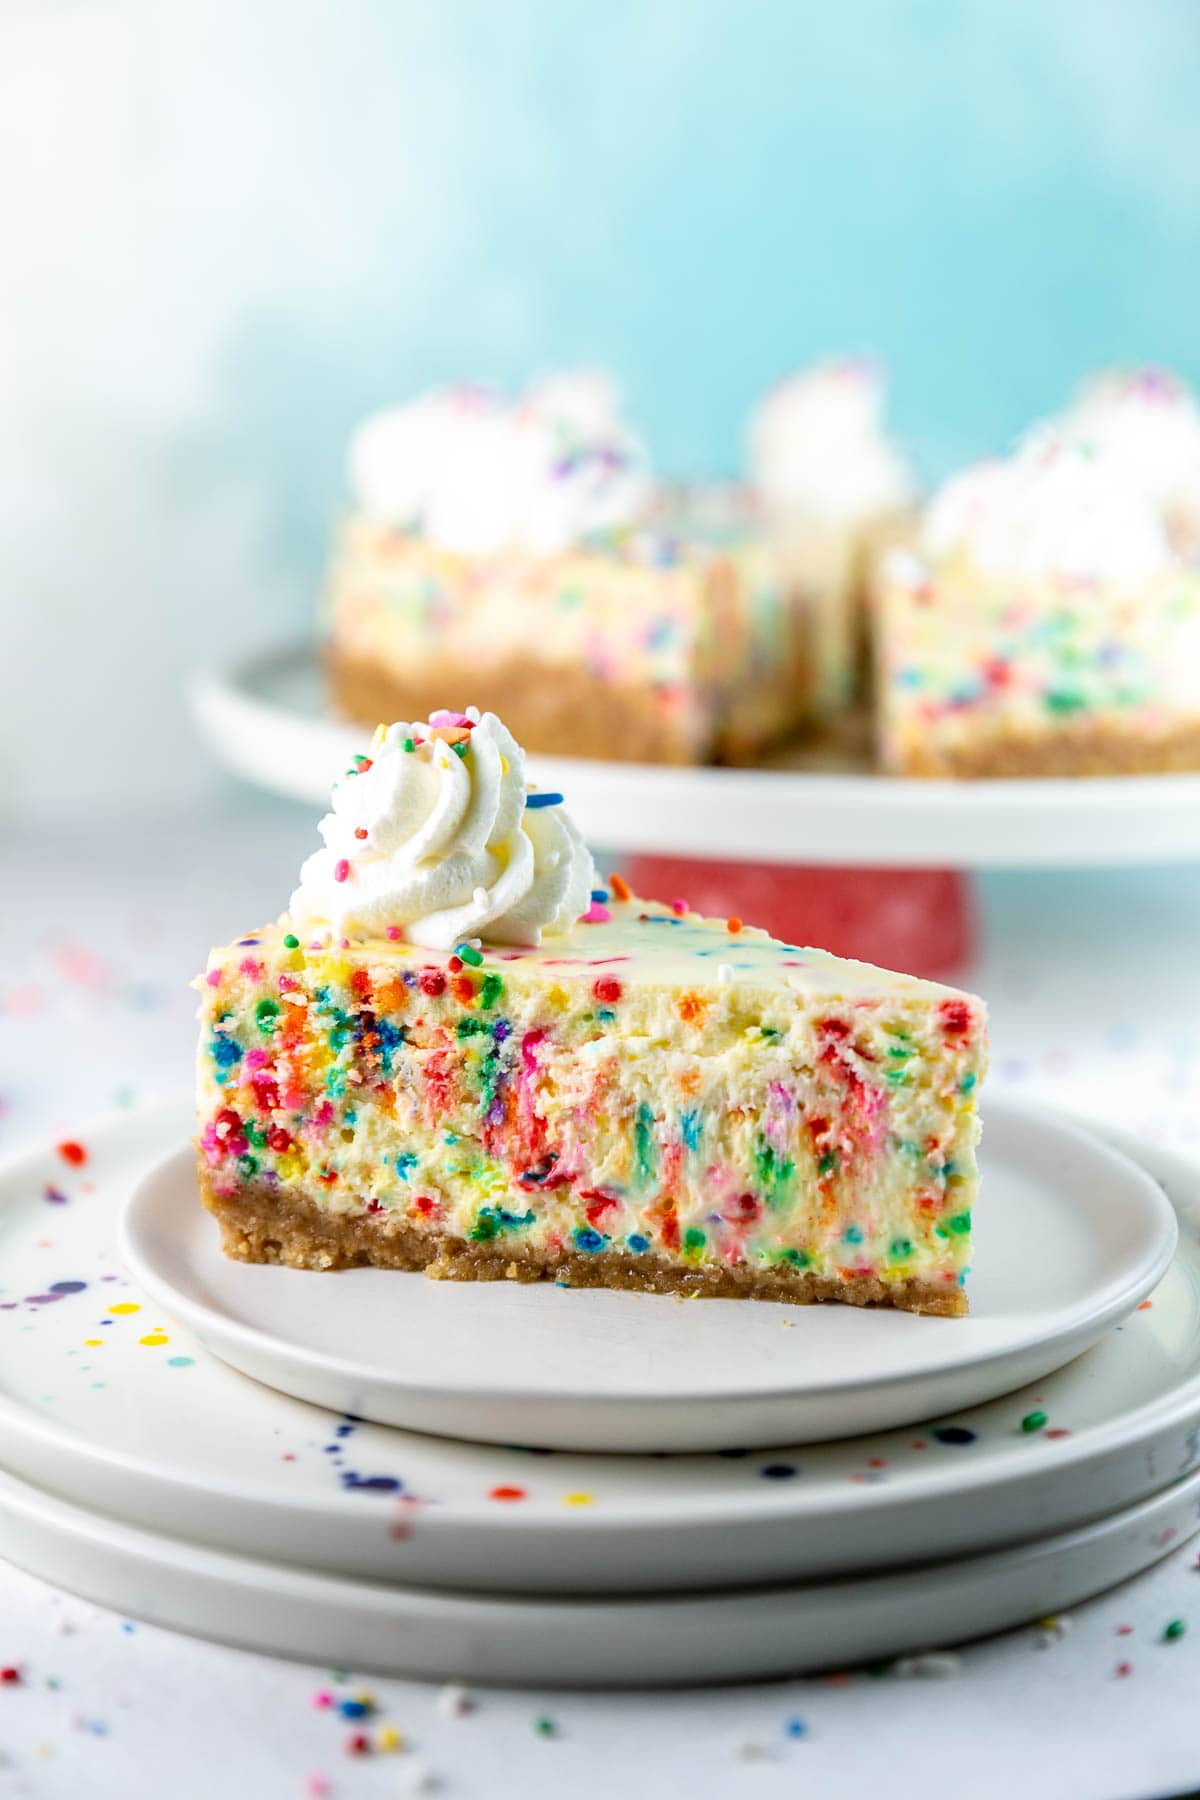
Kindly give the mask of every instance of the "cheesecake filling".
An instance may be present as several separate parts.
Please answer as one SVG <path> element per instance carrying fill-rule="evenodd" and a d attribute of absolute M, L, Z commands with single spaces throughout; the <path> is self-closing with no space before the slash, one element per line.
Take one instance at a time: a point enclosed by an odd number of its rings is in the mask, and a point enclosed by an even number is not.
<path fill-rule="evenodd" d="M 380 941 L 302 943 L 286 920 L 213 957 L 203 982 L 200 1147 L 209 1193 L 223 1200 L 263 1190 L 300 1195 L 329 1215 L 369 1216 L 382 1236 L 399 1229 L 428 1236 L 431 1261 L 444 1238 L 551 1267 L 575 1256 L 679 1260 L 695 1268 L 927 1284 L 956 1300 L 967 1272 L 978 1128 L 974 1100 L 986 1057 L 982 1009 L 966 997 L 883 975 L 861 995 L 837 991 L 836 960 L 633 899 L 604 906 L 610 918 L 579 929 L 580 946 L 476 951 L 477 963 Z"/>

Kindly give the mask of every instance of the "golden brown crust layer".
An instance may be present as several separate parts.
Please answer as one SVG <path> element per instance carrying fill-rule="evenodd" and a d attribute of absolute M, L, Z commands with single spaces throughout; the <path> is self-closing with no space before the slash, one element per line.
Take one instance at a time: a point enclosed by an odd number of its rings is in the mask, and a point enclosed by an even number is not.
<path fill-rule="evenodd" d="M 327 1211 L 296 1192 L 283 1194 L 261 1183 L 246 1184 L 230 1197 L 212 1190 L 206 1165 L 198 1165 L 202 1202 L 220 1223 L 224 1253 L 237 1260 L 322 1270 L 362 1266 L 424 1271 L 431 1279 L 555 1281 L 563 1285 L 681 1294 L 685 1296 L 762 1299 L 798 1304 L 837 1302 L 959 1317 L 968 1311 L 963 1290 L 916 1280 L 886 1284 L 873 1277 L 834 1278 L 797 1270 L 694 1266 L 666 1261 L 659 1257 L 605 1252 L 547 1256 L 491 1243 L 475 1244 L 408 1225 L 398 1219 Z"/>
<path fill-rule="evenodd" d="M 1200 719 L 1151 735 L 1111 721 L 1080 720 L 1066 722 L 1041 731 L 993 728 L 961 743 L 940 745 L 934 736 L 907 747 L 890 771 L 903 776 L 964 779 L 1050 777 L 1098 777 L 1118 775 L 1183 772 L 1200 769 Z"/>
<path fill-rule="evenodd" d="M 654 690 L 634 684 L 617 685 L 589 675 L 583 668 L 560 672 L 524 657 L 473 665 L 470 673 L 471 699 L 483 711 L 496 711 L 519 742 L 529 751 L 633 762 L 683 764 L 704 760 L 714 746 L 696 741 L 662 706 Z M 368 726 L 395 719 L 424 719 L 462 687 L 463 673 L 460 663 L 427 660 L 407 678 L 334 648 L 326 656 L 333 704 L 353 719 Z"/>

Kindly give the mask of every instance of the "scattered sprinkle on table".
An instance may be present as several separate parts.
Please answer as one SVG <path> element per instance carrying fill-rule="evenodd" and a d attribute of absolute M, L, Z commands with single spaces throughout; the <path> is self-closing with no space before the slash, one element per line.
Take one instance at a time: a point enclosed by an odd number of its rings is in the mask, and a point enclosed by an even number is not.
<path fill-rule="evenodd" d="M 439 1691 L 436 1703 L 438 1711 L 445 1717 L 462 1717 L 473 1711 L 475 1703 L 465 1687 L 456 1683 L 447 1683 Z"/>
<path fill-rule="evenodd" d="M 959 1675 L 961 1668 L 961 1658 L 954 1652 L 924 1653 L 899 1659 L 893 1666 L 894 1675 L 901 1678 L 925 1678 L 942 1679 Z"/>
<path fill-rule="evenodd" d="M 735 1745 L 734 1754 L 737 1760 L 745 1762 L 764 1762 L 773 1760 L 774 1753 L 768 1745 L 758 1740 L 745 1739 L 740 1741 Z"/>
<path fill-rule="evenodd" d="M 1163 1640 L 1170 1642 L 1177 1641 L 1185 1635 L 1187 1628 L 1185 1620 L 1177 1618 L 1169 1622 L 1165 1627 L 1163 1633 Z"/>
<path fill-rule="evenodd" d="M 1024 1416 L 1021 1422 L 1021 1428 L 1024 1433 L 1031 1434 L 1039 1431 L 1048 1423 L 1048 1416 L 1046 1412 L 1039 1410 L 1034 1410 Z"/>
<path fill-rule="evenodd" d="M 403 1778 L 402 1792 L 418 1795 L 426 1795 L 438 1792 L 442 1785 L 441 1780 L 435 1771 L 420 1763 L 409 1766 Z"/>

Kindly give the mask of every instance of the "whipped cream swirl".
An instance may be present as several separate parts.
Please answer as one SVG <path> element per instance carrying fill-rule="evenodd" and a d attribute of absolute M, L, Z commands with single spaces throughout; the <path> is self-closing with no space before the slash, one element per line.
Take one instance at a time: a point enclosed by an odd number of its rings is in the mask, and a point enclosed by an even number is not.
<path fill-rule="evenodd" d="M 981 572 L 992 575 L 1084 581 L 1137 581 L 1149 578 L 1171 565 L 1173 558 L 1163 521 L 1144 493 L 1129 484 L 1116 462 L 1094 453 L 1090 445 L 1048 426 L 1034 430 L 1009 459 L 980 463 L 956 476 L 933 498 L 923 522 L 922 549 L 934 561 L 960 555 Z"/>
<path fill-rule="evenodd" d="M 1000 458 L 989 458 L 970 465 L 949 478 L 934 494 L 925 509 L 921 526 L 921 549 L 929 559 L 936 561 L 962 554 L 971 557 L 974 544 L 1002 512 L 1012 478 L 1012 463 Z"/>
<path fill-rule="evenodd" d="M 476 935 L 496 943 L 538 946 L 543 936 L 567 933 L 587 908 L 595 877 L 593 862 L 574 824 L 560 803 L 540 804 L 541 796 L 527 794 L 524 752 L 495 714 L 435 712 L 427 723 L 397 723 L 377 733 L 367 756 L 333 787 L 332 809 L 318 827 L 325 844 L 305 861 L 290 906 L 291 919 L 305 927 L 331 928 L 336 934 L 384 935 L 390 927 L 414 945 L 447 950 Z"/>
<path fill-rule="evenodd" d="M 362 512 L 383 523 L 424 533 L 433 543 L 464 555 L 487 555 L 515 547 L 546 555 L 560 553 L 586 537 L 632 524 L 643 515 L 653 494 L 645 448 L 622 420 L 612 384 L 598 372 L 572 371 L 545 378 L 512 403 L 488 387 L 462 384 L 430 391 L 410 403 L 369 417 L 353 436 L 348 466 L 352 491 Z"/>
<path fill-rule="evenodd" d="M 914 497 L 914 482 L 905 461 L 888 438 L 883 425 L 884 383 L 879 367 L 867 358 L 848 358 L 823 363 L 785 378 L 768 391 L 752 417 L 748 437 L 750 481 L 771 512 L 803 514 L 839 522 L 851 522 L 906 506 Z"/>
<path fill-rule="evenodd" d="M 1111 371 L 1092 378 L 1083 387 L 1065 418 L 1064 429 L 1090 446 L 1098 456 L 1115 461 L 1126 481 L 1162 510 L 1171 527 L 1183 515 L 1195 531 L 1200 515 L 1200 405 L 1187 385 L 1165 369 L 1145 368 L 1131 371 Z"/>

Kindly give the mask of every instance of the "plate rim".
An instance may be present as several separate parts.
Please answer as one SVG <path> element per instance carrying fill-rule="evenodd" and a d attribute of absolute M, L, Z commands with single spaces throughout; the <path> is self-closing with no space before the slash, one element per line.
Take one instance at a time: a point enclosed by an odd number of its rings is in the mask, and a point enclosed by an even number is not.
<path fill-rule="evenodd" d="M 667 1606 L 683 1615 L 690 1608 L 733 1606 L 748 1599 L 777 1600 L 818 1590 L 834 1595 L 846 1588 L 889 1586 L 895 1591 L 935 1576 L 1045 1560 L 1139 1524 L 1176 1500 L 1200 1501 L 1200 1465 L 1134 1501 L 1079 1524 L 1018 1541 L 945 1558 L 925 1558 L 911 1564 L 844 1571 L 823 1576 L 756 1582 L 742 1586 L 660 1591 L 554 1593 L 442 1588 L 412 1581 L 374 1580 L 336 1570 L 320 1569 L 233 1550 L 170 1533 L 87 1506 L 0 1467 L 0 1517 L 4 1509 L 3 1488 L 17 1488 L 16 1504 L 28 1511 L 46 1506 L 72 1515 L 91 1535 L 146 1540 L 201 1564 L 218 1564 L 228 1570 L 247 1566 L 264 1571 L 280 1589 L 289 1583 L 341 1591 L 348 1588 L 379 1598 L 390 1594 L 436 1606 L 449 1616 L 482 1607 L 499 1613 L 515 1605 L 527 1614 L 633 1610 L 644 1614 Z M 1200 1531 L 1200 1515 L 1191 1533 L 1162 1546 L 1162 1556 L 1170 1555 Z"/>
<path fill-rule="evenodd" d="M 978 1488 L 1012 1486 L 1056 1468 L 1077 1473 L 1103 1461 L 1117 1446 L 1132 1448 L 1200 1414 L 1200 1364 L 1190 1378 L 1137 1409 L 1132 1430 L 1124 1418 L 1089 1425 L 1063 1441 L 1029 1440 L 1018 1463 L 982 1475 L 968 1458 L 906 1475 L 904 1500 L 920 1503 L 934 1493 L 944 1501 L 967 1500 Z M 0 1440 L 7 1427 L 63 1456 L 81 1455 L 127 1477 L 317 1518 L 334 1514 L 338 1495 L 298 1495 L 198 1472 L 184 1481 L 172 1471 L 120 1449 L 83 1440 L 70 1429 L 30 1411 L 0 1393 Z M 505 1533 L 581 1536 L 601 1522 L 586 1509 L 498 1508 L 482 1500 L 456 1500 L 423 1511 L 422 1531 L 501 1524 Z M 190 1115 L 191 1101 L 182 1094 L 118 1113 L 106 1113 L 73 1127 L 84 1141 L 121 1138 L 135 1131 L 165 1131 Z M 827 1508 L 827 1498 L 801 1486 L 786 1489 L 765 1483 L 737 1499 L 764 1526 L 789 1521 L 798 1524 Z M 716 1499 L 673 1496 L 674 1523 L 696 1530 L 729 1524 L 728 1506 Z M 659 1517 L 642 1502 L 617 1504 L 603 1515 L 604 1532 L 617 1536 L 660 1524 Z M 843 1497 L 856 1516 L 869 1518 L 896 1505 L 894 1487 L 857 1485 Z M 0 1186 L 44 1165 L 53 1148 L 48 1141 L 0 1158 Z M 1171 1166 L 1172 1178 L 1191 1189 L 1200 1208 L 1200 1165 L 1179 1151 L 1155 1145 L 1142 1147 Z M 394 1500 L 363 1493 L 355 1496 L 356 1517 L 386 1525 L 394 1516 Z M 1104 1140 L 1104 1128 L 1056 1108 L 1030 1105 L 1030 1110 L 1052 1115 Z M 1200 1249 L 1189 1240 L 1187 1247 L 1200 1273 Z M 1116 1133 L 1132 1147 L 1139 1134 Z"/>
<path fill-rule="evenodd" d="M 120 1613 L 132 1612 L 160 1626 L 317 1667 L 338 1661 L 405 1679 L 471 1681 L 485 1688 L 520 1683 L 575 1690 L 722 1687 L 746 1678 L 777 1679 L 988 1638 L 1027 1625 L 1045 1612 L 1048 1588 L 1059 1609 L 1080 1605 L 1163 1561 L 1193 1540 L 1200 1529 L 1200 1469 L 1097 1519 L 1001 1548 L 815 1580 L 781 1579 L 713 1590 L 572 1595 L 445 1588 L 399 1580 L 384 1582 L 244 1555 L 108 1515 L 17 1477 L 0 1478 L 0 1507 L 15 1564 Z"/>
<path fill-rule="evenodd" d="M 1173 1261 L 1178 1245 L 1178 1216 L 1160 1185 L 1134 1159 L 1069 1121 L 1005 1096 L 987 1099 L 985 1115 L 999 1116 L 1010 1126 L 1032 1120 L 1044 1130 L 1060 1133 L 1074 1147 L 1115 1163 L 1123 1180 L 1142 1195 L 1147 1214 L 1157 1215 L 1158 1247 L 1145 1253 L 1133 1271 L 1103 1286 L 1104 1302 L 1081 1315 L 1077 1307 L 1057 1329 L 1039 1331 L 1017 1344 L 932 1363 L 915 1370 L 885 1371 L 867 1381 L 851 1376 L 801 1390 L 805 1404 L 832 1403 L 861 1389 L 890 1392 L 915 1380 L 934 1380 L 961 1369 L 997 1370 L 1041 1345 L 1072 1340 L 1096 1330 L 1096 1339 L 1125 1316 L 1158 1285 Z M 136 1282 L 209 1345 L 205 1330 L 252 1353 L 282 1357 L 310 1372 L 351 1384 L 379 1384 L 381 1371 L 354 1359 L 315 1351 L 218 1311 L 190 1293 L 178 1291 L 149 1259 L 137 1236 L 138 1224 L 149 1209 L 148 1191 L 156 1180 L 172 1178 L 171 1167 L 188 1153 L 181 1145 L 148 1170 L 120 1207 L 117 1224 L 117 1254 Z M 578 1405 L 587 1414 L 618 1406 L 643 1413 L 657 1412 L 663 1404 L 661 1396 L 577 1393 L 568 1389 L 526 1390 L 512 1387 L 498 1396 L 507 1404 Z M 753 1405 L 786 1402 L 794 1388 L 754 1388 L 717 1396 L 700 1388 L 671 1393 L 670 1405 L 691 1410 L 714 1403 Z M 472 1397 L 478 1390 L 466 1381 L 434 1385 L 405 1383 L 403 1393 L 428 1399 Z"/>

